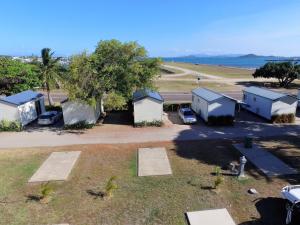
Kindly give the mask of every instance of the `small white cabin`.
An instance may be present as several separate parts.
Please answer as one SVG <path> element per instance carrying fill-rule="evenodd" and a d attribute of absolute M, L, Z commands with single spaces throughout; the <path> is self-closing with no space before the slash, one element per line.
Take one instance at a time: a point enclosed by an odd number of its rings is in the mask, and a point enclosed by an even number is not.
<path fill-rule="evenodd" d="M 136 91 L 133 95 L 134 120 L 134 124 L 145 122 L 151 123 L 152 122 L 162 122 L 163 118 L 163 103 L 164 101 L 161 95 L 157 92 L 146 89 L 142 90 L 140 90 Z"/>
<path fill-rule="evenodd" d="M 205 88 L 197 88 L 192 91 L 192 102 L 191 107 L 194 112 L 198 115 L 206 122 L 208 122 L 210 116 L 211 117 L 216 117 L 229 116 L 233 118 L 234 118 L 235 114 L 235 112 L 236 100 L 225 95 Z"/>
<path fill-rule="evenodd" d="M 297 98 L 293 97 L 288 94 L 279 93 L 274 91 L 263 88 L 255 87 L 249 87 L 243 90 L 243 96 L 244 108 L 268 120 L 272 120 L 272 116 L 276 116 L 294 114 L 296 113 L 297 105 Z"/>
<path fill-rule="evenodd" d="M 298 107 L 300 107 L 300 90 L 299 88 L 297 97 L 298 101 Z"/>
<path fill-rule="evenodd" d="M 44 96 L 40 93 L 29 90 L 28 91 L 24 91 L 17 94 L 1 98 L 0 99 L 0 120 L 16 121 L 20 122 L 22 126 L 24 126 L 37 119 L 40 114 L 45 112 Z"/>
<path fill-rule="evenodd" d="M 95 107 L 83 102 L 77 101 L 70 101 L 66 100 L 62 102 L 61 103 L 63 114 L 64 124 L 67 125 L 72 125 L 80 122 L 84 122 L 88 124 L 95 124 L 98 120 L 101 114 L 101 108 L 100 103 L 95 105 Z"/>

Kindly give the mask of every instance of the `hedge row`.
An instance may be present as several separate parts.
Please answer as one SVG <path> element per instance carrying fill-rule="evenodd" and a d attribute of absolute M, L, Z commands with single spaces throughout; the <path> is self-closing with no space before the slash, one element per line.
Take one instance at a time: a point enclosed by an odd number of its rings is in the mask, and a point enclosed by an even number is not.
<path fill-rule="evenodd" d="M 153 122 L 141 121 L 143 122 L 139 122 L 134 124 L 136 128 L 137 127 L 144 127 L 151 126 L 160 127 L 164 124 L 163 123 L 162 121 L 151 121 Z"/>
<path fill-rule="evenodd" d="M 189 103 L 175 103 L 173 104 L 164 104 L 163 106 L 163 110 L 166 112 L 174 112 L 178 111 L 179 108 L 189 107 L 192 105 Z"/>
<path fill-rule="evenodd" d="M 69 125 L 64 125 L 64 129 L 67 130 L 76 130 L 89 129 L 93 128 L 95 124 L 90 124 L 85 121 L 79 121 L 79 122 Z"/>
<path fill-rule="evenodd" d="M 293 114 L 284 114 L 280 115 L 273 115 L 271 119 L 272 123 L 294 123 L 295 121 L 295 115 Z"/>
<path fill-rule="evenodd" d="M 13 131 L 17 132 L 22 131 L 22 126 L 20 122 L 16 121 L 1 120 L 0 123 L 0 132 L 9 131 Z"/>
<path fill-rule="evenodd" d="M 228 116 L 210 116 L 209 115 L 207 124 L 209 125 L 216 126 L 233 125 L 234 123 L 234 117 L 230 115 L 226 115 Z"/>

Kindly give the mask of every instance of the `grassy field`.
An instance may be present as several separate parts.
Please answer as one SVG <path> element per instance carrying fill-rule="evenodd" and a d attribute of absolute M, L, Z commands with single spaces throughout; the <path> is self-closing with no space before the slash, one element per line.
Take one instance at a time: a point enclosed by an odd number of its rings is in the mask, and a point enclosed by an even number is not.
<path fill-rule="evenodd" d="M 0 224 L 7 225 L 36 224 L 41 225 L 63 223 L 79 225 L 92 225 L 96 224 L 117 225 L 145 224 L 182 225 L 186 224 L 184 212 L 191 211 L 226 207 L 237 224 L 241 225 L 278 224 L 283 220 L 282 211 L 284 207 L 283 201 L 278 197 L 280 189 L 288 183 L 284 180 L 278 179 L 269 180 L 258 174 L 254 168 L 248 163 L 246 167 L 249 176 L 248 180 L 240 181 L 232 176 L 226 176 L 228 170 L 222 170 L 224 181 L 218 190 L 212 189 L 216 177 L 213 173 L 216 166 L 225 167 L 229 162 L 238 160 L 240 155 L 233 148 L 230 142 L 220 141 L 209 141 L 197 142 L 187 142 L 110 145 L 92 145 L 8 151 L 0 151 Z M 28 201 L 28 195 L 38 195 L 40 184 L 30 184 L 26 182 L 52 151 L 61 151 L 63 150 L 81 150 L 82 153 L 67 182 L 50 182 L 55 191 L 52 201 L 46 205 L 34 200 Z M 167 148 L 167 152 L 172 168 L 173 176 L 136 177 L 137 169 L 136 155 L 138 147 L 153 147 L 155 146 L 163 146 Z M 97 194 L 104 189 L 107 179 L 114 175 L 118 176 L 117 183 L 119 187 L 111 199 L 103 199 Z M 247 189 L 255 187 L 260 192 L 259 196 L 253 196 L 247 193 Z"/>
<path fill-rule="evenodd" d="M 220 66 L 204 65 L 197 65 L 186 63 L 171 63 L 167 62 L 169 63 L 164 63 L 166 64 L 180 67 L 204 73 L 218 76 L 228 78 L 247 78 L 252 77 L 252 75 L 254 71 L 252 70 L 242 69 L 236 68 L 232 68 Z"/>
<path fill-rule="evenodd" d="M 179 92 L 188 91 L 188 92 L 200 86 L 198 84 L 196 81 L 186 80 L 159 80 L 155 82 L 155 86 L 157 87 L 159 91 L 164 92 Z M 236 89 L 234 88 L 239 89 L 233 85 L 218 83 L 211 81 L 213 82 L 201 82 L 200 87 L 210 88 L 215 90 L 218 91 L 228 91 Z"/>

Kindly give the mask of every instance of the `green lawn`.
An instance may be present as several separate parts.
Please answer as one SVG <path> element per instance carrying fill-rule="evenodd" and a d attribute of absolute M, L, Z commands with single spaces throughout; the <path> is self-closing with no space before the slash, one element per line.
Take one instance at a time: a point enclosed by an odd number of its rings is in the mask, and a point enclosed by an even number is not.
<path fill-rule="evenodd" d="M 199 87 L 199 85 L 196 81 L 188 80 L 179 80 L 173 79 L 175 80 L 156 80 L 155 84 L 159 91 L 164 92 L 179 92 L 188 91 L 188 92 L 198 87 Z M 200 82 L 200 87 L 210 88 L 217 91 L 230 91 L 236 89 L 236 87 L 232 85 L 222 83 L 218 83 L 211 81 L 213 82 Z"/>
<path fill-rule="evenodd" d="M 184 213 L 190 211 L 218 208 L 227 208 L 237 224 L 245 224 L 257 225 L 262 223 L 257 218 L 261 218 L 261 208 L 266 209 L 267 215 L 275 221 L 282 219 L 278 206 L 274 204 L 264 206 L 265 202 L 270 197 L 278 198 L 280 190 L 287 182 L 277 179 L 270 181 L 261 176 L 248 164 L 246 168 L 250 175 L 248 180 L 240 181 L 231 176 L 223 176 L 224 181 L 217 191 L 211 188 L 216 178 L 212 173 L 217 165 L 222 167 L 239 158 L 239 154 L 233 148 L 230 142 L 220 141 L 207 141 L 195 142 L 156 143 L 113 145 L 90 145 L 53 148 L 19 150 L 0 153 L 0 224 L 7 225 L 37 224 L 41 225 L 63 223 L 82 225 L 104 224 L 108 225 L 129 224 L 149 225 L 153 224 L 174 225 L 186 225 Z M 27 181 L 38 167 L 52 151 L 60 151 L 63 150 L 79 150 L 83 151 L 67 182 L 50 182 L 54 189 L 53 200 L 46 205 L 36 201 L 27 201 L 27 195 L 35 195 L 39 192 L 40 184 L 28 184 Z M 136 156 L 138 147 L 154 147 L 156 146 L 166 146 L 173 173 L 171 176 L 137 177 L 136 173 L 137 167 Z M 112 198 L 104 200 L 96 194 L 103 189 L 107 180 L 114 175 L 118 176 L 117 183 L 119 187 Z M 247 190 L 252 187 L 257 188 L 260 193 L 259 198 L 247 194 Z M 262 204 L 257 208 L 258 203 Z"/>
<path fill-rule="evenodd" d="M 164 64 L 176 66 L 204 73 L 218 76 L 228 78 L 247 78 L 252 77 L 252 75 L 254 71 L 252 70 L 243 69 L 237 68 L 232 68 L 220 66 L 206 65 L 197 65 L 186 63 L 173 63 L 169 62 Z"/>

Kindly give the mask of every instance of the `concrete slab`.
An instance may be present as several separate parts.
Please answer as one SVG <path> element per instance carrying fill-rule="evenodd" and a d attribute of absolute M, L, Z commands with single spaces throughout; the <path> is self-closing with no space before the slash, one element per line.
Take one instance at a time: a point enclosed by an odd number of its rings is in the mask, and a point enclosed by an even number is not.
<path fill-rule="evenodd" d="M 56 181 L 62 181 L 67 179 L 81 152 L 79 151 L 74 151 L 70 152 L 53 152 L 30 179 L 29 182 L 37 182 Z"/>
<path fill-rule="evenodd" d="M 259 146 L 254 144 L 252 148 L 244 148 L 244 144 L 234 144 L 235 148 L 241 152 L 244 156 L 260 170 L 266 175 L 269 177 L 287 175 L 293 174 L 297 174 L 297 171 L 286 164 L 279 159 L 268 151 L 264 150 Z"/>
<path fill-rule="evenodd" d="M 140 148 L 138 151 L 138 176 L 145 176 L 164 175 L 168 175 L 172 174 L 172 172 L 168 158 L 165 148 Z"/>
<path fill-rule="evenodd" d="M 190 225 L 235 225 L 235 223 L 229 213 L 228 213 L 227 209 L 222 209 L 206 210 L 202 211 L 188 212 L 186 213 L 188 221 Z"/>

